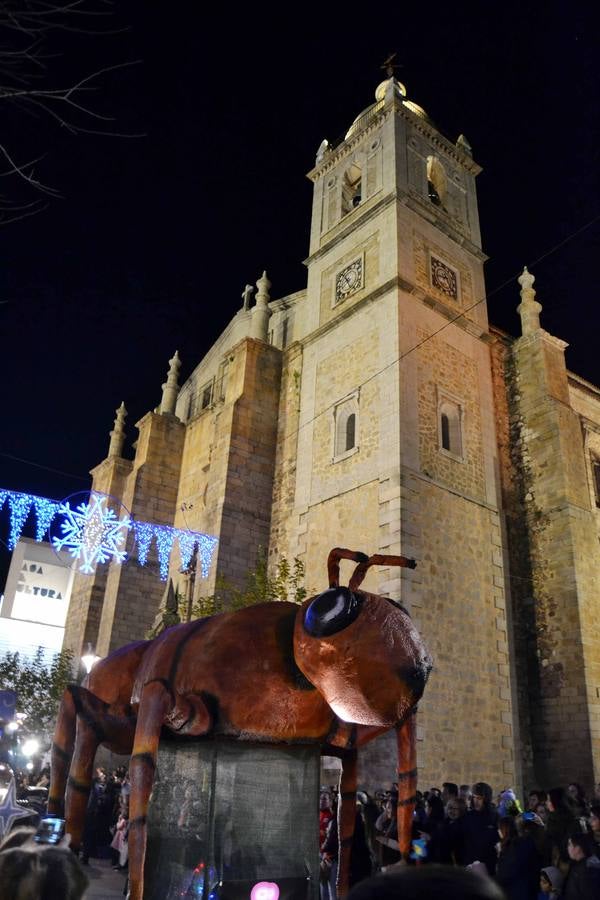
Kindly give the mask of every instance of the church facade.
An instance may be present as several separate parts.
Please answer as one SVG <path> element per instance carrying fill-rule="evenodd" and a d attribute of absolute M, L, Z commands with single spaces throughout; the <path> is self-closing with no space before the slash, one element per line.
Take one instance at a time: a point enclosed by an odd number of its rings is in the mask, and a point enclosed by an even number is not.
<path fill-rule="evenodd" d="M 325 589 L 327 552 L 334 546 L 415 557 L 417 569 L 370 570 L 365 588 L 402 600 L 425 639 L 435 664 L 419 714 L 419 770 L 425 782 L 488 780 L 495 788 L 600 781 L 600 602 L 598 542 L 600 535 L 600 390 L 565 369 L 564 343 L 542 329 L 532 276 L 525 270 L 519 280 L 522 335 L 514 340 L 488 324 L 475 181 L 479 170 L 466 139 L 446 140 L 393 76 L 378 87 L 374 104 L 357 117 L 339 146 L 321 145 L 310 178 L 314 185 L 306 290 L 273 300 L 266 273 L 258 280 L 255 300 L 247 287 L 243 305 L 183 386 L 178 387 L 179 358 L 172 358 L 160 408 L 142 418 L 133 461 L 123 456 L 123 407 L 118 412 L 107 458 L 92 471 L 94 489 L 118 497 L 135 517 L 217 535 L 220 540 L 209 579 L 192 582 L 175 568 L 170 574 L 183 593 L 210 594 L 219 576 L 241 586 L 263 547 L 272 567 L 283 556 L 304 561 L 308 594 Z M 155 618 L 164 587 L 152 572 L 131 562 L 75 581 L 64 642 L 78 653 L 89 641 L 100 655 L 145 634 Z M 393 780 L 386 741 L 373 743 L 366 762 L 381 783 Z"/>

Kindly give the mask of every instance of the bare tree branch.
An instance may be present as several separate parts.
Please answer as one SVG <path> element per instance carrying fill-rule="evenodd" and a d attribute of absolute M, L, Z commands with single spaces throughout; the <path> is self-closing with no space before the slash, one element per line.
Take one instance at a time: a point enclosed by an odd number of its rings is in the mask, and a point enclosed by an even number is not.
<path fill-rule="evenodd" d="M 51 61 L 61 58 L 61 53 L 49 53 L 47 49 L 48 40 L 54 32 L 74 32 L 85 35 L 112 35 L 121 33 L 127 29 L 103 27 L 99 30 L 90 25 L 97 22 L 108 23 L 114 20 L 114 4 L 108 0 L 73 0 L 69 2 L 53 2 L 49 0 L 0 0 L 0 104 L 4 102 L 6 111 L 13 110 L 12 118 L 21 114 L 55 122 L 62 130 L 74 135 L 84 134 L 117 137 L 142 137 L 139 133 L 127 133 L 114 128 L 115 117 L 98 108 L 90 99 L 92 95 L 100 96 L 103 77 L 140 64 L 139 60 L 102 66 L 62 87 L 47 86 L 50 79 L 54 80 L 49 68 Z M 29 154 L 29 162 L 18 161 L 25 154 L 12 148 L 5 141 L 0 144 L 0 157 L 7 165 L 0 173 L 1 178 L 12 178 L 25 188 L 52 199 L 62 196 L 60 192 L 36 175 L 33 166 L 45 158 L 45 153 Z M 5 194 L 0 200 L 0 225 L 19 220 L 46 208 L 49 203 L 41 197 L 22 200 Z"/>

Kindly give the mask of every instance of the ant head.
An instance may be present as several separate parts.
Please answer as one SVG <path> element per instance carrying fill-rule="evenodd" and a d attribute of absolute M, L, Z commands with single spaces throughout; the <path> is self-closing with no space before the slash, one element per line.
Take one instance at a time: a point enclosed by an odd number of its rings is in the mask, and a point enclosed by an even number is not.
<path fill-rule="evenodd" d="M 402 720 L 410 709 L 421 698 L 431 667 L 431 661 L 419 635 L 406 611 L 400 604 L 377 595 L 344 587 L 334 587 L 304 602 L 297 615 L 294 636 L 294 652 L 297 665 L 325 698 L 335 713 L 344 721 L 373 726 L 391 726 Z"/>

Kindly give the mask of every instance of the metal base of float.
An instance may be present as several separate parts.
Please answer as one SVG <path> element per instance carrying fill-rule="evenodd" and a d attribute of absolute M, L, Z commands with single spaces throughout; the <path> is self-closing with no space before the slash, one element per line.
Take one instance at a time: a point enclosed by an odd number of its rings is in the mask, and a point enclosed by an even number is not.
<path fill-rule="evenodd" d="M 192 742 L 161 741 L 156 774 L 148 815 L 148 838 L 145 875 L 145 900 L 169 900 L 177 898 L 200 898 L 212 900 L 318 900 L 319 870 L 318 822 L 320 749 L 312 746 L 267 745 L 206 739 Z"/>

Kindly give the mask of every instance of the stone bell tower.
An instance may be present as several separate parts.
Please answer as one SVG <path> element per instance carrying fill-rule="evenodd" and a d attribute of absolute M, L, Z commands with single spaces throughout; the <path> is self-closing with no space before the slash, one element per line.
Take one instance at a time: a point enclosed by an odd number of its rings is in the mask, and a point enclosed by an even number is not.
<path fill-rule="evenodd" d="M 307 292 L 302 308 L 302 329 L 284 355 L 283 372 L 293 369 L 297 389 L 289 403 L 298 403 L 297 426 L 281 425 L 280 471 L 294 472 L 294 486 L 274 511 L 273 522 L 288 522 L 271 533 L 280 553 L 305 560 L 309 592 L 320 589 L 324 559 L 335 544 L 371 552 L 415 556 L 418 568 L 371 571 L 367 587 L 399 599 L 408 606 L 436 661 L 420 715 L 420 764 L 432 779 L 472 780 L 477 773 L 499 784 L 515 782 L 513 715 L 505 601 L 505 550 L 497 488 L 496 441 L 486 305 L 475 179 L 480 170 L 463 135 L 454 143 L 441 134 L 423 108 L 408 98 L 406 87 L 390 74 L 376 89 L 375 102 L 357 116 L 338 145 L 323 141 L 309 177 L 314 185 Z M 480 721 L 467 729 L 476 709 Z"/>

